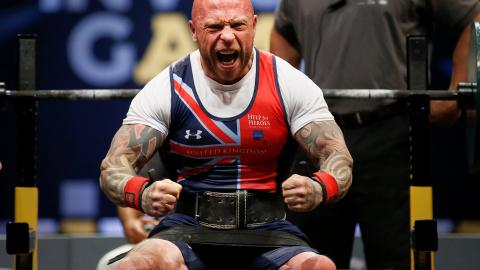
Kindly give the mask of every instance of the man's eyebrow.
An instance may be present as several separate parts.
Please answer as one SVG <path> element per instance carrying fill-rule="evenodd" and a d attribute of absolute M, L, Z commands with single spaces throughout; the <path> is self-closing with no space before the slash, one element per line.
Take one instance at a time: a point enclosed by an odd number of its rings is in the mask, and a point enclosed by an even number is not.
<path fill-rule="evenodd" d="M 213 19 L 208 19 L 210 20 L 205 20 L 204 25 L 206 26 L 215 25 L 219 25 L 219 24 L 223 25 L 224 24 L 223 22 L 225 21 L 221 20 Z M 248 18 L 246 17 L 238 17 L 228 21 L 231 24 L 244 23 L 248 22 Z"/>
<path fill-rule="evenodd" d="M 246 17 L 238 17 L 233 19 L 229 22 L 232 23 L 244 23 L 248 22 L 248 18 Z"/>
<path fill-rule="evenodd" d="M 222 23 L 218 20 L 212 19 L 208 19 L 210 20 L 205 20 L 204 23 L 205 26 L 213 25 Z"/>

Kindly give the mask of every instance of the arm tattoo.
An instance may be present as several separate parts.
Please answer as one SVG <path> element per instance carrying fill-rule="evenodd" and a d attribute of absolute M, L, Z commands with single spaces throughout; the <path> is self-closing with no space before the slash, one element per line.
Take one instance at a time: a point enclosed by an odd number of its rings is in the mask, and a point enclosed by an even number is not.
<path fill-rule="evenodd" d="M 321 203 L 317 200 L 320 200 L 319 196 L 316 195 L 321 194 L 323 194 L 321 190 L 319 189 L 319 185 L 312 183 L 312 185 L 308 188 L 307 192 L 308 196 L 304 197 L 306 198 L 306 202 L 307 208 L 309 211 L 314 210 L 316 206 L 320 204 Z"/>
<path fill-rule="evenodd" d="M 312 122 L 306 125 L 295 134 L 295 138 L 299 144 L 306 152 L 313 164 L 320 168 L 320 171 L 328 173 L 336 179 L 339 189 L 338 200 L 344 196 L 351 185 L 352 175 L 353 160 L 347 148 L 341 131 L 337 124 L 333 121 L 322 121 L 318 122 Z"/>
<path fill-rule="evenodd" d="M 101 170 L 100 183 L 102 189 L 111 200 L 118 205 L 125 206 L 123 199 L 123 190 L 128 180 L 135 176 L 163 143 L 165 135 L 159 131 L 147 126 L 138 124 L 136 125 L 123 125 L 115 135 L 112 141 L 111 146 L 105 158 L 102 162 L 100 169 Z"/>

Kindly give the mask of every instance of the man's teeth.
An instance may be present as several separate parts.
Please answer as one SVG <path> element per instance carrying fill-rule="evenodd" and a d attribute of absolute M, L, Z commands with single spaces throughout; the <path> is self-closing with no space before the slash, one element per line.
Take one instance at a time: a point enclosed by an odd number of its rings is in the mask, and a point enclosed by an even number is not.
<path fill-rule="evenodd" d="M 235 53 L 235 50 L 230 50 L 232 51 L 220 51 L 220 54 L 224 55 L 233 54 Z"/>
<path fill-rule="evenodd" d="M 234 63 L 235 61 L 236 60 L 232 60 L 227 62 L 226 61 L 222 61 L 222 64 L 229 65 Z"/>
<path fill-rule="evenodd" d="M 233 64 L 234 63 L 236 58 L 235 55 L 236 51 L 235 50 L 231 50 L 229 51 L 221 51 L 219 52 L 220 56 L 219 58 L 222 64 L 227 65 Z"/>

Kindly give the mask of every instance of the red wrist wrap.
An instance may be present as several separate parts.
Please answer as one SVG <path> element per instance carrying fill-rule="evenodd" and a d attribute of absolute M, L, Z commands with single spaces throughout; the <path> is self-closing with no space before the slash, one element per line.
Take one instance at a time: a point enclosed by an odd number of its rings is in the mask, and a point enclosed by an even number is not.
<path fill-rule="evenodd" d="M 327 173 L 323 173 L 317 172 L 313 174 L 313 178 L 315 178 L 319 181 L 321 185 L 324 190 L 323 193 L 324 197 L 322 202 L 321 205 L 325 205 L 334 202 L 336 198 L 338 195 L 338 186 L 336 181 L 333 176 L 332 176 Z"/>
<path fill-rule="evenodd" d="M 124 189 L 124 198 L 125 202 L 128 207 L 133 208 L 142 212 L 144 212 L 141 205 L 142 196 L 143 190 L 144 192 L 145 187 L 149 181 L 149 179 L 142 177 L 137 176 L 130 179 L 127 183 Z"/>

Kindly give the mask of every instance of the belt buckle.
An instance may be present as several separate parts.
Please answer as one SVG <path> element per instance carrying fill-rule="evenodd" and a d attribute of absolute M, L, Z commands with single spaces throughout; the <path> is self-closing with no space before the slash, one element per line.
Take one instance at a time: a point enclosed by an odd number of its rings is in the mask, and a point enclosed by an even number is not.
<path fill-rule="evenodd" d="M 196 194 L 195 200 L 194 217 L 203 226 L 215 229 L 238 229 L 238 211 L 238 201 L 238 192 L 227 193 L 221 192 L 214 192 L 205 191 Z M 207 214 L 208 210 L 206 209 L 214 209 L 214 213 Z M 219 205 L 215 206 L 220 199 L 223 203 L 223 206 Z M 230 200 L 235 204 L 230 206 L 227 205 Z M 228 217 L 234 218 L 232 220 L 228 218 Z M 218 217 L 220 220 L 215 221 Z M 219 212 L 216 210 L 222 210 Z"/>

